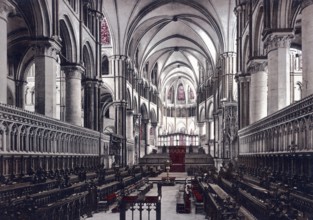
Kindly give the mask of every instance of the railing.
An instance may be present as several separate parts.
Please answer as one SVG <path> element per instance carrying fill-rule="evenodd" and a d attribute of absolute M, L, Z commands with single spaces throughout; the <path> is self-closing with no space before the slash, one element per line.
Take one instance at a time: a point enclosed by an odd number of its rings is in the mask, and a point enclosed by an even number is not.
<path fill-rule="evenodd" d="M 240 155 L 274 153 L 287 153 L 295 150 L 304 152 L 313 150 L 313 94 L 285 108 L 280 110 L 275 113 L 264 118 L 242 129 L 238 132 L 240 141 Z"/>
<path fill-rule="evenodd" d="M 99 132 L 77 126 L 51 118 L 45 116 L 40 114 L 28 111 L 12 106 L 0 104 L 0 153 L 2 156 L 0 160 L 3 165 L 0 168 L 0 173 L 5 175 L 10 174 L 26 173 L 30 169 L 37 168 L 41 166 L 48 170 L 53 168 L 58 169 L 69 167 L 79 164 L 84 165 L 87 160 L 95 162 L 95 158 L 99 156 Z M 17 166 L 11 167 L 13 161 L 16 162 Z"/>
<path fill-rule="evenodd" d="M 70 124 L 32 112 L 24 110 L 11 106 L 0 104 L 0 152 L 4 153 L 14 151 L 25 151 L 55 153 L 74 153 L 93 154 L 98 155 L 99 132 Z"/>

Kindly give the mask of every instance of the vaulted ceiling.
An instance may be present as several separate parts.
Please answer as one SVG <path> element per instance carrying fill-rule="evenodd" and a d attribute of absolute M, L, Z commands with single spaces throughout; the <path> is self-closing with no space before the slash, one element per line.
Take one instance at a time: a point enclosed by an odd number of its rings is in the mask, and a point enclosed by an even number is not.
<path fill-rule="evenodd" d="M 235 1 L 229 0 L 104 0 L 103 11 L 108 22 L 111 33 L 114 54 L 127 55 L 134 61 L 138 56 L 138 71 L 142 73 L 148 61 L 149 64 L 148 76 L 155 64 L 158 63 L 158 89 L 160 94 L 177 80 L 185 80 L 187 84 L 192 85 L 195 92 L 201 84 L 200 75 L 200 71 L 205 75 L 212 74 L 217 64 L 219 55 L 224 52 L 231 51 L 235 51 L 236 27 L 235 15 L 233 11 L 235 6 Z"/>

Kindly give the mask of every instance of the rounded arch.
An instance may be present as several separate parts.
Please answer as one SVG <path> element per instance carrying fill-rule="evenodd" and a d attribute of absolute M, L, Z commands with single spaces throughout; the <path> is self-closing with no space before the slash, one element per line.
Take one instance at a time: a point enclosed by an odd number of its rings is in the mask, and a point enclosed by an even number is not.
<path fill-rule="evenodd" d="M 86 42 L 84 46 L 83 47 L 83 59 L 85 70 L 85 77 L 88 78 L 92 78 L 90 79 L 97 77 L 93 74 L 95 74 L 94 67 L 94 59 L 92 50 L 90 46 L 89 42 Z"/>
<path fill-rule="evenodd" d="M 150 119 L 152 123 L 156 123 L 157 121 L 157 116 L 155 110 L 156 109 L 152 109 L 150 112 Z"/>
<path fill-rule="evenodd" d="M 72 23 L 67 15 L 64 15 L 62 19 L 60 19 L 60 27 L 61 45 L 62 45 L 61 52 L 61 61 L 62 63 L 67 62 L 77 63 L 77 45 L 73 27 Z"/>
<path fill-rule="evenodd" d="M 262 39 L 263 25 L 263 20 L 264 12 L 263 14 L 264 7 L 263 9 L 263 4 L 259 4 L 261 5 L 259 6 L 255 21 L 255 23 L 254 27 L 256 27 L 256 29 L 254 33 L 255 34 L 254 38 L 253 49 L 254 56 L 262 55 L 263 53 L 263 41 L 260 39 Z"/>
<path fill-rule="evenodd" d="M 203 106 L 200 110 L 199 115 L 199 120 L 200 122 L 204 122 L 205 120 L 205 109 Z"/>
<path fill-rule="evenodd" d="M 109 75 L 109 60 L 108 56 L 104 55 L 103 54 L 101 61 L 101 74 L 104 75 Z"/>
<path fill-rule="evenodd" d="M 137 114 L 138 114 L 138 105 L 136 96 L 134 96 L 133 99 L 133 105 L 134 113 Z"/>
<path fill-rule="evenodd" d="M 176 132 L 183 133 L 187 132 L 186 131 L 186 123 L 182 121 L 181 121 L 177 123 L 176 128 Z"/>
<path fill-rule="evenodd" d="M 31 48 L 29 48 L 25 53 L 18 67 L 17 72 L 17 76 L 15 77 L 21 81 L 26 81 L 27 77 L 28 77 L 28 73 L 31 67 L 34 63 L 34 50 Z"/>
<path fill-rule="evenodd" d="M 142 119 L 149 119 L 149 117 L 147 107 L 145 103 L 143 103 L 140 108 L 140 112 L 141 112 Z"/>
<path fill-rule="evenodd" d="M 243 59 L 242 63 L 245 64 L 248 60 L 250 56 L 248 44 L 249 44 L 249 37 L 250 36 L 246 35 L 244 40 L 243 51 Z M 244 70 L 247 71 L 247 70 L 248 69 Z"/>
<path fill-rule="evenodd" d="M 213 119 L 213 102 L 209 102 L 208 105 L 207 109 L 208 115 L 208 119 Z"/>
<path fill-rule="evenodd" d="M 128 87 L 126 93 L 127 93 L 126 96 L 127 105 L 127 109 L 132 109 L 132 100 L 131 96 L 132 98 L 130 90 Z"/>

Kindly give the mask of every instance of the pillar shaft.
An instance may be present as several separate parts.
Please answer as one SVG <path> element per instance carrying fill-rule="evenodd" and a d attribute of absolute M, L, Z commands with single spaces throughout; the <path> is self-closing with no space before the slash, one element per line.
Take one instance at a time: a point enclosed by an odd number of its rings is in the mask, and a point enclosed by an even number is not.
<path fill-rule="evenodd" d="M 133 115 L 133 111 L 134 110 L 131 109 L 127 110 L 127 114 L 126 119 L 127 117 L 127 124 L 126 135 L 127 139 L 133 140 L 134 139 L 133 130 L 134 132 L 134 127 L 133 123 L 134 125 L 133 121 L 134 123 Z"/>
<path fill-rule="evenodd" d="M 250 114 L 249 112 L 250 120 L 250 124 L 254 123 L 254 122 L 259 120 L 262 118 L 266 117 L 267 113 L 267 80 L 266 63 L 258 62 L 260 63 L 253 63 L 250 67 L 251 74 L 250 81 L 250 87 L 249 91 L 250 95 L 250 99 L 249 103 L 250 107 Z"/>
<path fill-rule="evenodd" d="M 233 101 L 234 99 L 233 95 L 235 87 L 234 86 L 234 78 L 236 71 L 236 53 L 232 52 L 227 52 L 222 54 L 222 71 L 223 75 L 222 82 L 222 93 L 220 98 L 224 101 Z"/>
<path fill-rule="evenodd" d="M 81 120 L 81 88 L 81 77 L 84 70 L 82 66 L 76 65 L 70 65 L 68 66 L 63 66 L 62 68 L 65 74 L 66 80 L 66 111 L 65 120 L 70 123 L 76 125 L 81 126 L 82 121 Z"/>
<path fill-rule="evenodd" d="M 150 121 L 147 121 L 146 126 L 146 139 L 147 143 L 146 141 L 147 145 L 146 143 L 147 146 L 151 144 L 150 141 L 150 135 L 151 125 Z"/>
<path fill-rule="evenodd" d="M 36 52 L 35 61 L 35 111 L 41 114 L 51 117 L 56 117 L 56 79 L 57 65 L 59 65 L 57 62 L 57 54 L 60 50 L 60 46 L 59 43 L 51 39 L 47 39 L 49 40 L 37 41 L 35 43 Z"/>
<path fill-rule="evenodd" d="M 303 58 L 302 58 L 303 80 L 303 97 L 313 94 L 313 63 L 311 57 L 313 53 L 313 42 L 312 38 L 313 30 L 313 22 L 312 18 L 313 10 L 313 1 L 311 0 L 304 0 L 302 3 L 302 22 L 301 20 L 302 29 L 301 27 L 302 32 L 301 37 L 302 35 L 302 52 Z"/>
<path fill-rule="evenodd" d="M 95 129 L 95 112 L 95 83 L 97 83 L 97 82 L 91 79 L 86 81 L 85 81 L 84 100 L 84 119 L 85 121 L 84 126 L 91 129 Z"/>
<path fill-rule="evenodd" d="M 0 103 L 8 104 L 7 103 L 7 78 L 8 74 L 7 57 L 8 57 L 7 50 L 7 22 L 8 14 L 14 9 L 12 5 L 7 1 L 1 1 L 0 4 L 0 30 L 1 28 L 0 35 L 0 40 L 1 38 L 0 47 L 0 63 L 1 61 L 0 70 L 0 81 L 2 85 L 0 88 Z"/>
<path fill-rule="evenodd" d="M 115 107 L 115 130 L 116 134 L 117 134 L 123 138 L 122 142 L 121 151 L 121 155 L 122 161 L 121 159 L 122 166 L 127 164 L 126 145 L 126 136 L 127 138 L 126 129 L 126 112 L 127 108 L 126 103 L 126 68 L 127 68 L 126 61 L 127 57 L 123 55 L 114 55 L 109 58 L 110 62 L 109 63 L 109 67 L 110 75 L 114 75 L 114 97 L 115 101 L 119 101 L 121 103 Z"/>
<path fill-rule="evenodd" d="M 266 44 L 268 60 L 268 94 L 268 115 L 269 115 L 285 107 L 290 104 L 290 64 L 289 53 L 291 34 L 283 33 L 279 34 L 272 34 L 268 36 L 266 40 Z"/>
<path fill-rule="evenodd" d="M 250 74 L 240 74 L 238 76 L 239 90 L 239 94 L 240 98 L 239 103 L 240 112 L 239 110 L 240 117 L 239 115 L 240 119 L 239 124 L 240 128 L 243 128 L 249 125 L 249 111 L 250 107 L 249 105 L 250 95 L 249 91 L 250 85 Z"/>

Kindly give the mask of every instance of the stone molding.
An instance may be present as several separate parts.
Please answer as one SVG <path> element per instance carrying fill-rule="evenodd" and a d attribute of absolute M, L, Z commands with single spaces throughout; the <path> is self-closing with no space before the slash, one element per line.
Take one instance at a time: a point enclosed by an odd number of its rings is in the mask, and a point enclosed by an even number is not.
<path fill-rule="evenodd" d="M 61 67 L 64 72 L 67 79 L 77 79 L 81 80 L 82 76 L 83 72 L 84 74 L 85 68 L 78 64 L 72 64 L 70 65 L 66 65 Z"/>
<path fill-rule="evenodd" d="M 8 1 L 2 0 L 4 1 L 0 1 L 0 18 L 6 21 L 7 21 L 8 14 L 12 12 L 15 12 L 15 7 Z"/>
<path fill-rule="evenodd" d="M 61 45 L 57 40 L 53 39 L 41 39 L 37 40 L 34 40 L 33 45 L 34 48 L 36 52 L 36 56 L 39 57 L 50 57 L 56 60 L 57 59 L 57 55 L 60 51 L 61 49 Z"/>
<path fill-rule="evenodd" d="M 152 127 L 156 128 L 158 124 L 158 122 L 151 122 Z"/>
<path fill-rule="evenodd" d="M 117 61 L 121 60 L 122 61 L 126 61 L 127 60 L 127 56 L 123 55 L 113 55 L 109 57 L 109 60 L 113 61 Z"/>
<path fill-rule="evenodd" d="M 236 78 L 238 81 L 238 82 L 242 83 L 246 82 L 250 82 L 251 76 L 249 73 L 244 73 L 246 74 L 241 73 L 237 73 L 239 74 L 236 74 Z"/>
<path fill-rule="evenodd" d="M 253 61 L 249 61 L 248 66 L 248 72 L 252 73 L 250 74 L 256 73 L 261 71 L 265 72 L 269 71 L 268 70 L 267 66 L 268 64 L 266 60 L 251 60 Z"/>
<path fill-rule="evenodd" d="M 302 0 L 301 5 L 302 9 L 303 9 L 311 5 L 313 5 L 313 0 Z"/>
<path fill-rule="evenodd" d="M 29 126 L 32 128 L 48 130 L 52 132 L 62 133 L 91 139 L 94 140 L 98 140 L 99 136 L 99 132 L 95 131 L 89 129 L 74 125 L 55 119 L 33 112 L 28 111 L 23 109 L 12 106 L 7 105 L 0 103 L 0 124 L 11 124 L 15 123 L 21 125 Z M 1 131 L 1 125 L 0 128 Z"/>
<path fill-rule="evenodd" d="M 294 36 L 292 32 L 291 34 L 290 32 L 288 33 L 276 33 L 270 34 L 266 37 L 264 45 L 265 49 L 266 47 L 266 53 L 268 54 L 270 52 L 279 48 L 289 48 L 290 46 L 291 40 Z"/>
<path fill-rule="evenodd" d="M 232 57 L 236 57 L 236 52 L 225 52 L 221 54 L 221 57 L 225 59 L 226 58 Z"/>

